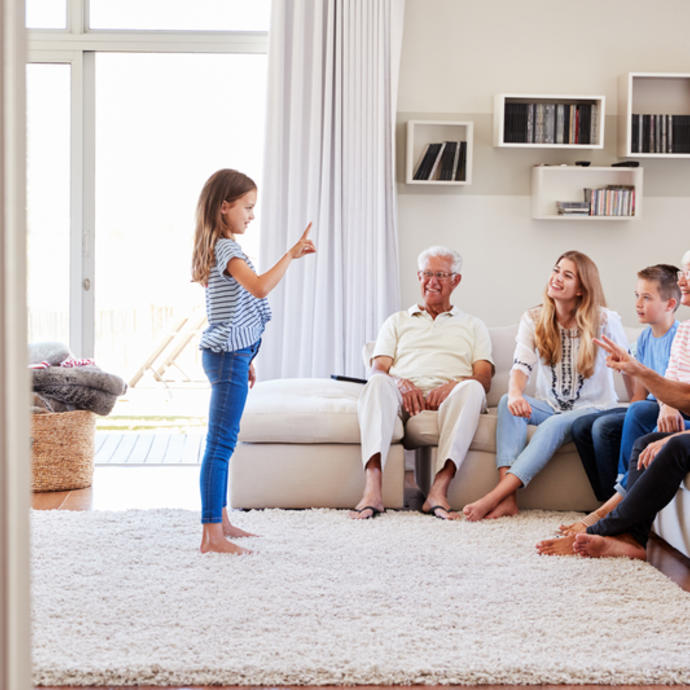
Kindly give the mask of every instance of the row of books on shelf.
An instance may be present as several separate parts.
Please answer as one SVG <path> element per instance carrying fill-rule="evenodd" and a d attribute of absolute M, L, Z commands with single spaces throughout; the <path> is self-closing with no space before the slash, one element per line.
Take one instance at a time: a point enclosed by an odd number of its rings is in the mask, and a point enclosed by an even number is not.
<path fill-rule="evenodd" d="M 504 115 L 504 143 L 584 144 L 597 144 L 599 136 L 599 105 L 595 103 L 526 103 L 506 101 Z"/>
<path fill-rule="evenodd" d="M 467 141 L 446 141 L 427 144 L 421 156 L 413 176 L 413 180 L 465 181 L 466 175 Z"/>
<path fill-rule="evenodd" d="M 635 212 L 635 190 L 633 186 L 621 185 L 610 185 L 600 188 L 584 188 L 584 201 L 556 201 L 558 215 L 577 216 L 633 216 Z"/>
<path fill-rule="evenodd" d="M 656 114 L 632 114 L 631 153 L 690 153 L 690 115 Z"/>

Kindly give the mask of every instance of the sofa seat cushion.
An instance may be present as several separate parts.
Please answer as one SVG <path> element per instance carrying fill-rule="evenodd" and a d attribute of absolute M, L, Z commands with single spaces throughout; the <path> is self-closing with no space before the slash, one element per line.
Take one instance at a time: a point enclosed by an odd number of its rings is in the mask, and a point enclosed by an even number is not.
<path fill-rule="evenodd" d="M 360 433 L 357 415 L 357 403 L 363 388 L 361 384 L 333 380 L 329 378 L 294 378 L 270 380 L 258 383 L 250 390 L 240 426 L 239 441 L 247 443 L 295 443 L 310 444 L 327 443 L 360 444 Z M 402 423 L 397 421 L 393 441 L 398 443 L 403 437 Z"/>
<path fill-rule="evenodd" d="M 426 410 L 410 418 L 405 425 L 405 435 L 403 441 L 405 447 L 409 449 L 430 446 L 436 446 L 438 442 L 437 412 Z M 488 409 L 486 413 L 480 415 L 479 423 L 469 450 L 496 453 L 497 408 L 493 407 Z M 528 441 L 536 431 L 537 427 L 533 425 L 528 425 Z M 570 450 L 575 450 L 574 444 L 568 443 L 562 448 Z"/>

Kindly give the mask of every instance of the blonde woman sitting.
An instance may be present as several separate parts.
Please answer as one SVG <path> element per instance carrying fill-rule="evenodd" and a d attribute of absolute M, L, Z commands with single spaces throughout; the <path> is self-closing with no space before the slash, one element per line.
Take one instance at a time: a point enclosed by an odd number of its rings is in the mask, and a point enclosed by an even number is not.
<path fill-rule="evenodd" d="M 559 257 L 546 286 L 543 304 L 523 314 L 519 326 L 508 392 L 499 402 L 497 430 L 497 464 L 500 478 L 496 487 L 476 501 L 465 506 L 462 513 L 471 521 L 514 515 L 518 512 L 516 493 L 518 488 L 526 486 L 545 466 L 559 447 L 569 440 L 572 424 L 579 416 L 614 406 L 617 401 L 612 372 L 606 367 L 605 353 L 597 348 L 593 339 L 604 335 L 627 350 L 628 345 L 619 314 L 607 309 L 597 267 L 589 257 L 577 251 L 567 251 Z M 523 395 L 531 374 L 536 374 L 536 397 Z M 527 424 L 539 426 L 527 445 Z"/>

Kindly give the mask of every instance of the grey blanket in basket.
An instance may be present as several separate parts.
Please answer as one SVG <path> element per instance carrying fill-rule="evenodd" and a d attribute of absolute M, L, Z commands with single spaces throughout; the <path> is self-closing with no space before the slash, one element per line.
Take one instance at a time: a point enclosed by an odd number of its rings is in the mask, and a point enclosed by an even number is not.
<path fill-rule="evenodd" d="M 54 367 L 32 370 L 33 384 L 33 391 L 49 401 L 52 411 L 62 411 L 80 409 L 92 411 L 100 415 L 108 415 L 114 407 L 117 397 L 125 393 L 127 386 L 120 377 L 105 372 L 96 366 L 87 366 L 68 368 Z"/>

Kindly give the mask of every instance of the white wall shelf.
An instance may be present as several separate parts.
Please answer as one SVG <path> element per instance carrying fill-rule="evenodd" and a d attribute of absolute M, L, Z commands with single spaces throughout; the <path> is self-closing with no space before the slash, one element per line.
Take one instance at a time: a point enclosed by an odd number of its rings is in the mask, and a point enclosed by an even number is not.
<path fill-rule="evenodd" d="M 473 123 L 469 121 L 409 120 L 407 126 L 406 169 L 405 183 L 415 185 L 454 186 L 470 185 L 472 180 L 473 136 Z M 452 173 L 454 179 L 439 179 L 441 168 L 440 162 L 430 179 L 414 179 L 415 173 L 419 167 L 429 144 L 445 142 L 465 142 L 465 152 L 464 179 L 455 179 L 460 155 L 455 160 L 455 168 Z"/>
<path fill-rule="evenodd" d="M 576 220 L 581 221 L 623 221 L 639 218 L 641 213 L 643 185 L 643 169 L 639 167 L 599 167 L 560 165 L 539 165 L 532 168 L 532 217 L 536 219 L 566 221 Z M 611 185 L 634 187 L 634 215 L 558 215 L 557 201 L 584 201 L 584 188 L 596 189 Z"/>
<path fill-rule="evenodd" d="M 584 95 L 512 94 L 497 94 L 494 99 L 494 146 L 499 147 L 530 148 L 587 149 L 603 149 L 604 141 L 605 99 L 603 95 L 588 96 Z M 580 136 L 566 127 L 571 118 L 570 105 L 580 109 L 573 111 L 573 116 L 578 117 L 585 112 L 591 118 L 589 131 L 585 143 L 574 143 Z M 546 123 L 551 122 L 550 128 Z M 560 110 L 557 106 L 564 106 Z"/>
<path fill-rule="evenodd" d="M 690 73 L 641 73 L 633 72 L 619 77 L 618 134 L 618 154 L 623 157 L 646 158 L 690 158 Z M 648 150 L 640 150 L 636 144 L 639 138 L 636 134 L 639 130 L 639 120 L 634 126 L 633 115 L 652 116 L 664 115 L 677 116 L 686 116 L 686 126 L 685 133 L 673 140 L 673 133 L 679 134 L 679 119 L 673 126 L 673 120 L 659 123 L 659 129 L 655 129 L 655 142 L 661 137 L 662 145 L 656 150 L 650 144 L 648 119 L 643 125 L 643 137 L 644 143 L 640 145 Z M 671 143 L 668 147 L 668 134 L 662 131 L 670 126 L 671 132 Z M 681 152 L 674 152 L 672 148 L 681 148 Z M 685 146 L 679 144 L 684 138 Z"/>

